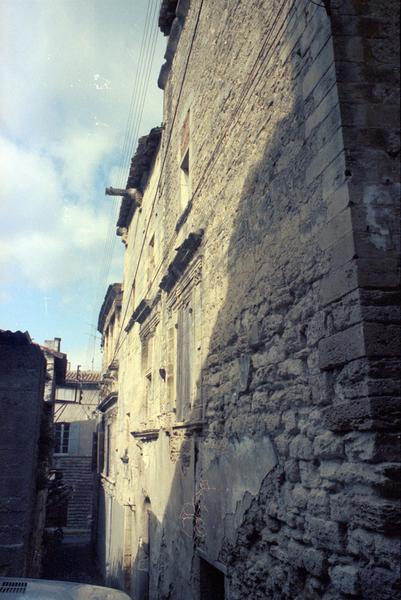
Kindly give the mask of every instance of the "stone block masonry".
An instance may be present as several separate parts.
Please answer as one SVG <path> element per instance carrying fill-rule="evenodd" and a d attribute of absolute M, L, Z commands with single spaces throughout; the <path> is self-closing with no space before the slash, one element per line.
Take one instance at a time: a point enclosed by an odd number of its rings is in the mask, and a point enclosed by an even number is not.
<path fill-rule="evenodd" d="M 32 576 L 31 567 L 36 558 L 33 554 L 36 544 L 35 533 L 35 510 L 37 498 L 37 470 L 38 446 L 43 408 L 43 400 L 45 376 L 45 358 L 39 347 L 31 343 L 24 333 L 0 332 L 0 406 L 2 413 L 0 424 L 0 574 L 12 576 Z"/>
<path fill-rule="evenodd" d="M 72 487 L 72 495 L 68 503 L 67 523 L 66 528 L 72 530 L 82 532 L 89 532 L 91 529 L 91 523 L 93 507 L 93 483 L 92 458 L 84 456 L 77 456 L 73 457 L 57 457 L 57 466 L 63 471 L 63 480 L 65 484 Z"/>
<path fill-rule="evenodd" d="M 126 509 L 120 561 L 112 556 L 117 575 L 125 565 L 127 587 L 139 597 L 205 600 L 205 572 L 215 581 L 216 597 L 232 600 L 368 598 L 382 600 L 401 597 L 398 557 L 400 414 L 399 410 L 398 207 L 399 174 L 396 166 L 399 149 L 395 140 L 395 28 L 398 3 L 366 0 L 217 2 L 192 1 L 168 57 L 168 73 L 164 72 L 164 130 L 139 210 L 127 225 L 122 310 L 130 316 L 142 300 L 151 300 L 149 314 L 127 332 L 119 348 L 118 409 L 112 496 Z M 191 234 L 202 230 L 202 240 L 183 271 L 175 272 L 171 285 L 159 287 Z"/>

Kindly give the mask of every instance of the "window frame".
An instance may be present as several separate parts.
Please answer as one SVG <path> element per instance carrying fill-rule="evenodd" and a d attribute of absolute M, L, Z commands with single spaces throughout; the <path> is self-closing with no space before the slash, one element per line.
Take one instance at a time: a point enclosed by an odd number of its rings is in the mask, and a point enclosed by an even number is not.
<path fill-rule="evenodd" d="M 69 453 L 70 438 L 71 430 L 71 423 L 67 422 L 55 422 L 55 441 L 54 454 L 61 455 L 68 455 Z M 57 428 L 60 427 L 60 434 L 58 434 Z M 67 449 L 64 451 L 65 444 Z M 66 438 L 66 443 L 64 442 Z"/>
<path fill-rule="evenodd" d="M 199 421 L 203 418 L 202 399 L 202 293 L 201 289 L 202 271 L 202 256 L 200 255 L 192 263 L 186 272 L 172 290 L 167 300 L 167 310 L 168 316 L 167 325 L 167 363 L 168 401 L 169 409 L 175 413 L 176 425 L 184 425 Z M 179 340 L 185 331 L 180 329 L 183 323 L 183 315 L 187 311 L 191 314 L 189 327 L 187 322 L 186 333 L 189 339 L 182 345 Z M 189 364 L 191 369 L 190 377 L 183 384 L 179 368 L 185 368 L 185 364 Z M 182 356 L 187 346 L 187 356 L 183 361 Z M 187 398 L 183 397 L 185 391 L 182 386 L 188 389 Z"/>

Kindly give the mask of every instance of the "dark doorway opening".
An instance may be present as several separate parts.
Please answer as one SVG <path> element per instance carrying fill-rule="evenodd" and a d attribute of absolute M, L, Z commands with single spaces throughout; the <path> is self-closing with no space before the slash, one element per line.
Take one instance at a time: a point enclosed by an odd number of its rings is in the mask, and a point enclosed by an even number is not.
<path fill-rule="evenodd" d="M 225 600 L 225 577 L 223 572 L 216 568 L 204 559 L 200 558 L 200 600 Z"/>

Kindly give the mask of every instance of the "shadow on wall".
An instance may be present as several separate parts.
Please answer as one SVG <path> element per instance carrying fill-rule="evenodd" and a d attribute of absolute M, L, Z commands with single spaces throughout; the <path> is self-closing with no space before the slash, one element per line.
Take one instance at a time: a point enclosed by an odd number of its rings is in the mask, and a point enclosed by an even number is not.
<path fill-rule="evenodd" d="M 294 597 L 304 589 L 306 576 L 286 555 L 286 545 L 280 548 L 279 529 L 287 540 L 303 530 L 302 515 L 289 507 L 288 494 L 299 479 L 297 461 L 293 461 L 293 474 L 284 469 L 289 443 L 303 427 L 310 437 L 323 430 L 318 407 L 312 403 L 311 389 L 321 375 L 317 365 L 317 339 L 307 333 L 317 327 L 316 315 L 319 311 L 319 281 L 329 267 L 318 243 L 318 236 L 327 215 L 322 196 L 322 179 L 315 162 L 318 150 L 325 142 L 317 132 L 305 138 L 306 105 L 303 96 L 303 71 L 309 59 L 309 53 L 302 54 L 298 43 L 284 64 L 280 61 L 292 38 L 285 25 L 279 53 L 271 59 L 257 84 L 258 94 L 250 99 L 249 112 L 242 118 L 252 120 L 248 129 L 240 123 L 229 154 L 225 158 L 231 170 L 225 193 L 211 213 L 208 223 L 197 223 L 205 229 L 204 261 L 224 263 L 209 253 L 208 241 L 212 239 L 218 222 L 230 221 L 220 207 L 232 207 L 232 226 L 229 235 L 225 276 L 228 282 L 226 296 L 216 320 L 202 371 L 202 389 L 206 423 L 202 432 L 188 436 L 182 443 L 168 502 L 161 524 L 152 515 L 153 540 L 151 535 L 149 598 L 196 599 L 192 585 L 202 588 L 196 555 L 203 556 L 217 566 L 225 564 L 230 585 L 230 600 L 276 593 L 278 597 Z M 331 184 L 339 186 L 344 180 L 344 166 L 342 160 Z M 318 465 L 304 460 L 310 479 L 317 475 Z M 333 121 L 325 130 L 333 135 L 340 124 Z M 317 9 L 305 4 L 307 16 Z M 248 131 L 260 131 L 257 140 Z M 282 515 L 287 511 L 294 523 Z M 260 157 L 251 164 L 254 155 Z"/>
<path fill-rule="evenodd" d="M 347 523 L 330 515 L 330 501 L 348 492 L 347 481 L 338 484 L 334 476 L 323 479 L 321 461 L 332 468 L 345 464 L 343 433 L 329 432 L 322 414 L 347 388 L 363 389 L 367 371 L 349 372 L 346 365 L 323 371 L 319 367 L 318 342 L 327 335 L 335 333 L 333 308 L 321 306 L 321 282 L 331 267 L 321 236 L 327 219 L 326 198 L 346 183 L 347 177 L 329 34 L 330 25 L 324 8 L 306 1 L 294 3 L 268 56 L 262 60 L 248 104 L 220 154 L 219 175 L 225 184 L 216 203 L 212 176 L 207 183 L 211 186 L 195 204 L 212 197 L 207 223 L 195 222 L 195 228 L 205 228 L 203 255 L 209 288 L 203 291 L 205 306 L 212 289 L 226 285 L 225 297 L 215 321 L 202 371 L 201 384 L 206 422 L 202 431 L 190 433 L 182 441 L 176 465 L 167 505 L 161 520 L 153 497 L 153 508 L 137 507 L 137 515 L 148 529 L 147 539 L 143 538 L 133 569 L 133 597 L 142 600 L 158 598 L 177 600 L 204 600 L 202 574 L 197 556 L 226 573 L 230 600 L 248 598 L 322 598 L 333 578 L 344 592 L 358 595 L 357 575 L 352 579 L 353 567 L 343 568 Z M 336 305 L 338 328 L 346 328 L 353 300 Z M 308 43 L 296 41 L 304 20 L 309 21 Z M 162 431 L 157 443 L 166 449 L 173 441 Z M 224 109 L 214 131 L 225 131 Z M 363 568 L 372 557 L 356 553 Z M 288 5 L 276 2 L 271 10 Z M 347 463 L 350 472 L 356 465 Z"/>
<path fill-rule="evenodd" d="M 113 506 L 110 505 L 111 497 L 105 495 L 102 489 L 99 495 L 99 519 L 98 538 L 96 542 L 96 552 L 98 563 L 105 566 L 104 579 L 107 586 L 123 590 L 136 600 L 149 600 L 149 589 L 150 539 L 161 530 L 161 524 L 152 511 L 150 500 L 146 497 L 142 507 L 138 507 L 138 511 L 129 513 L 129 518 L 136 514 L 142 521 L 136 523 L 139 528 L 139 544 L 135 551 L 135 558 L 133 562 L 127 544 L 126 538 L 127 530 L 123 531 L 124 522 L 121 518 L 117 524 L 113 513 Z M 114 510 L 121 511 L 121 506 L 114 502 Z M 127 525 L 127 515 L 125 515 L 125 525 Z M 104 538 L 100 533 L 104 531 Z M 131 578 L 134 572 L 135 577 Z"/>

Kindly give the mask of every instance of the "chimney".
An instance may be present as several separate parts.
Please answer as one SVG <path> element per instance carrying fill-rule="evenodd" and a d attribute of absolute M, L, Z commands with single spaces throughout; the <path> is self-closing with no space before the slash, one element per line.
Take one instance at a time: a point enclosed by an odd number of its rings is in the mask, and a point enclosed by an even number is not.
<path fill-rule="evenodd" d="M 45 340 L 44 342 L 44 346 L 50 349 L 58 352 L 60 351 L 61 339 L 62 338 L 56 337 L 55 336 L 54 340 Z"/>

